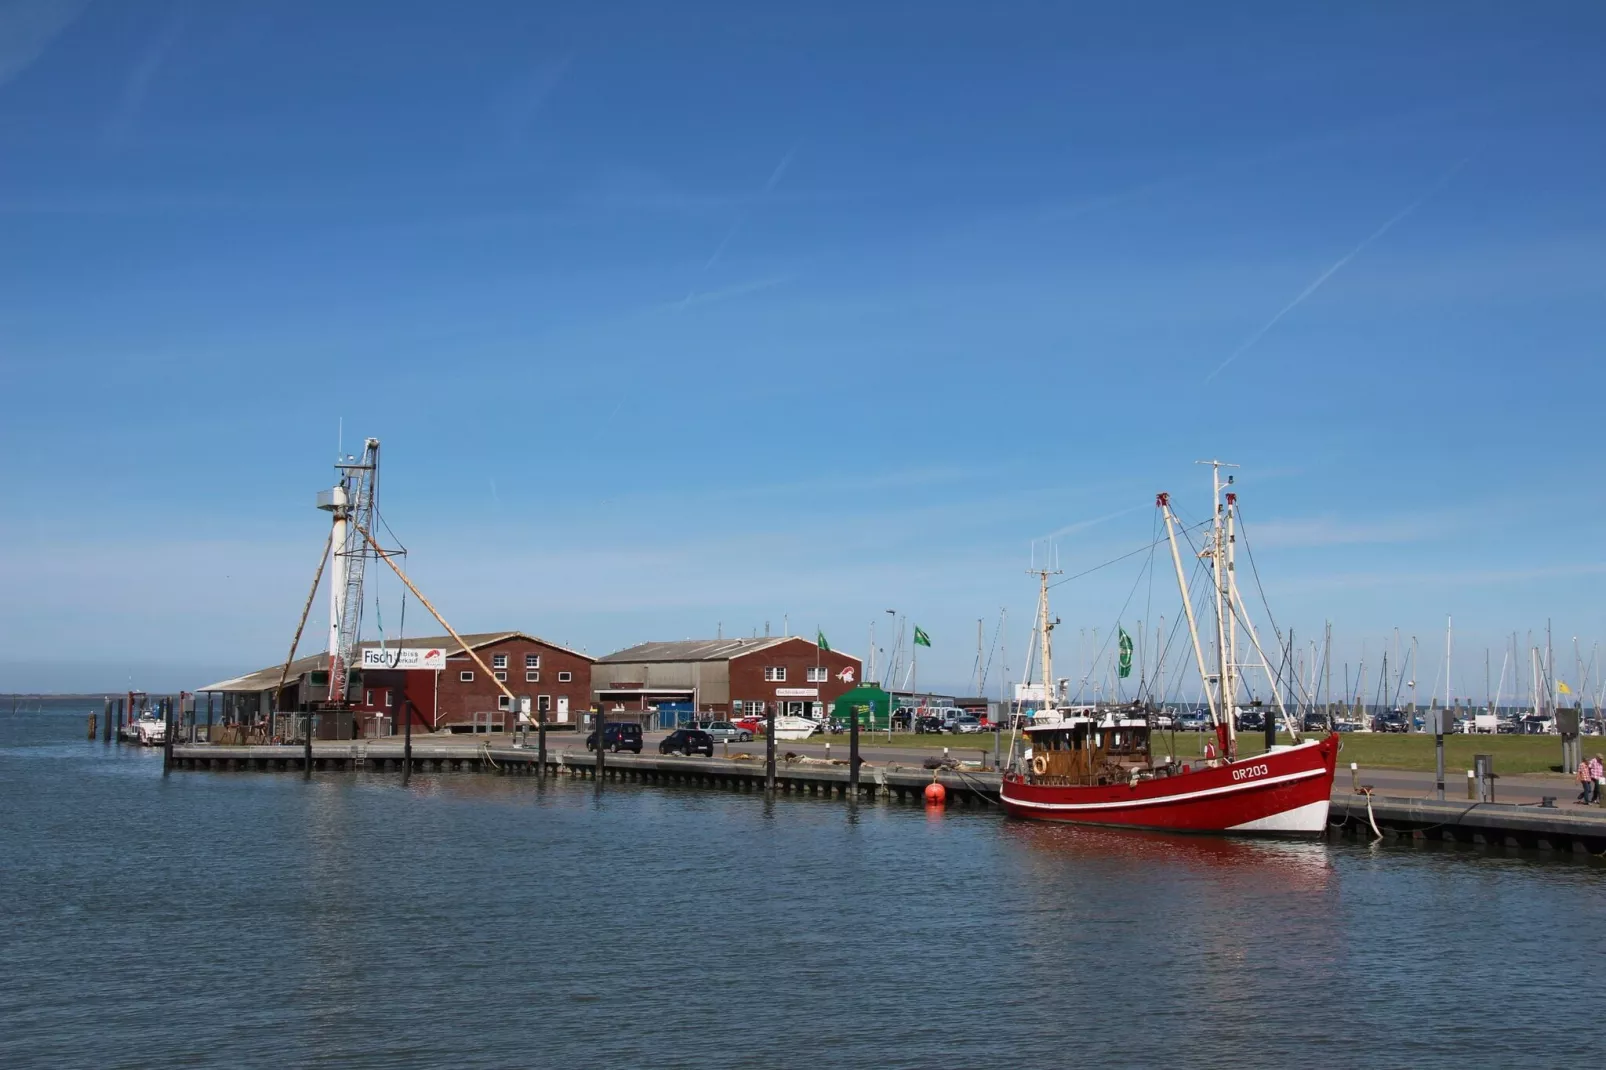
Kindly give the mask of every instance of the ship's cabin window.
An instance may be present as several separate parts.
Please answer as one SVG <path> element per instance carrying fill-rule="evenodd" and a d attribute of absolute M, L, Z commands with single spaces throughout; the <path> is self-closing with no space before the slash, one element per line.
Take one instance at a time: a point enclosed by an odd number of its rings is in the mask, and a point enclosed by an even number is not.
<path fill-rule="evenodd" d="M 1051 751 L 1064 751 L 1081 750 L 1085 748 L 1088 734 L 1087 726 L 1083 725 L 1068 729 L 1033 733 L 1034 746 Z"/>

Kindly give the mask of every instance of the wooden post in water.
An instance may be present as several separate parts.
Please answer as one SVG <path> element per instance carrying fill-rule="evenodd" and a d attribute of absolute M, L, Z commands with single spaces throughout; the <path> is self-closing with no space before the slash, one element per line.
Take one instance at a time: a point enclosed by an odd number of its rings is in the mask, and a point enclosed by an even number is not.
<path fill-rule="evenodd" d="M 310 780 L 312 775 L 313 757 L 313 720 L 312 711 L 308 709 L 305 716 L 305 726 L 303 752 L 304 780 Z M 298 699 L 301 692 L 298 688 Z"/>
<path fill-rule="evenodd" d="M 208 691 L 207 716 L 207 741 L 209 744 L 213 742 L 214 708 L 214 694 Z"/>
<path fill-rule="evenodd" d="M 121 728 L 124 716 L 124 699 L 120 698 L 116 700 L 116 715 L 117 729 L 114 734 L 115 743 L 122 743 L 122 735 Z"/>
<path fill-rule="evenodd" d="M 859 720 L 856 704 L 850 708 L 849 773 L 849 797 L 857 801 L 859 794 L 860 759 L 859 750 Z"/>
<path fill-rule="evenodd" d="M 599 794 L 602 789 L 605 770 L 605 743 L 606 713 L 603 702 L 599 701 L 597 713 L 593 719 L 595 734 L 595 776 L 596 782 L 595 789 Z"/>
<path fill-rule="evenodd" d="M 163 700 L 164 732 L 164 742 L 163 773 L 164 777 L 170 773 L 176 730 L 173 713 L 173 701 L 170 697 Z"/>
<path fill-rule="evenodd" d="M 546 774 L 547 751 L 546 742 L 546 722 L 545 711 L 541 706 L 538 698 L 536 714 L 537 721 L 538 751 L 537 755 L 538 773 L 538 778 L 544 778 Z"/>
<path fill-rule="evenodd" d="M 114 700 L 109 698 L 105 700 L 105 722 L 103 730 L 103 743 L 110 743 L 112 740 L 113 732 Z"/>
<path fill-rule="evenodd" d="M 412 763 L 411 728 L 413 717 L 413 708 L 410 698 L 403 696 L 402 707 L 405 712 L 403 786 L 407 785 L 410 779 Z"/>
<path fill-rule="evenodd" d="M 765 788 L 767 792 L 774 794 L 776 778 L 775 731 L 776 718 L 775 713 L 776 702 L 766 702 L 767 712 L 766 745 L 766 771 Z"/>

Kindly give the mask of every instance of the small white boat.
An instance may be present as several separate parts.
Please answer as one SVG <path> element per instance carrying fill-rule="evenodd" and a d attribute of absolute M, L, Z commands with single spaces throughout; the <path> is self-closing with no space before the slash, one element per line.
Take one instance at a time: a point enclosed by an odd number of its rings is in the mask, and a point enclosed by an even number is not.
<path fill-rule="evenodd" d="M 164 745 L 166 740 L 166 726 L 164 721 L 145 712 L 136 720 L 122 726 L 120 733 L 122 739 L 127 742 L 148 746 Z"/>
<path fill-rule="evenodd" d="M 777 716 L 775 720 L 774 732 L 776 740 L 795 741 L 806 740 L 823 729 L 821 723 L 809 718 L 794 716 Z"/>

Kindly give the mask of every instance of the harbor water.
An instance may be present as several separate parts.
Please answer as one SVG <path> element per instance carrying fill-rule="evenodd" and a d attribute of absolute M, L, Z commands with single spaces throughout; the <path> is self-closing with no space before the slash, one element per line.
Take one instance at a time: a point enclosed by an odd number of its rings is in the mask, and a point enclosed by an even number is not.
<path fill-rule="evenodd" d="M 86 707 L 0 715 L 0 1066 L 331 1066 L 974 1067 L 981 1066 L 1354 1067 L 1573 1066 L 1593 1055 L 1606 871 L 1598 862 L 1461 849 L 1175 837 L 1016 823 L 994 813 L 615 784 L 447 773 L 415 776 L 405 789 L 398 774 L 161 774 L 160 752 L 84 741 Z"/>

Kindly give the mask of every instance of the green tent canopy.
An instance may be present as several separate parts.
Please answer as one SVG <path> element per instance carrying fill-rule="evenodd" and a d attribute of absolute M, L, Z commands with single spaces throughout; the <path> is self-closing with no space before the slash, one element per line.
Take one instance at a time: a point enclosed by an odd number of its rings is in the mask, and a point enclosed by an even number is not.
<path fill-rule="evenodd" d="M 878 687 L 866 685 L 854 688 L 836 699 L 832 707 L 832 717 L 846 724 L 856 708 L 861 729 L 886 729 L 894 703 L 892 696 L 886 691 Z"/>

